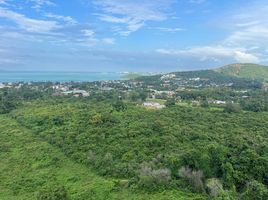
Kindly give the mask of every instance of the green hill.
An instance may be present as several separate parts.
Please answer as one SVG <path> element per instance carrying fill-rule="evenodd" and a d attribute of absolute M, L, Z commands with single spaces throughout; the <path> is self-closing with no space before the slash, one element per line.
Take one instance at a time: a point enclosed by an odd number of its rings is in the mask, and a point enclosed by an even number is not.
<path fill-rule="evenodd" d="M 215 71 L 225 75 L 238 77 L 239 78 L 248 78 L 252 79 L 263 80 L 267 81 L 268 79 L 268 67 L 266 66 L 255 64 L 242 64 L 238 63 L 236 64 L 231 64 L 220 68 L 215 70 Z"/>

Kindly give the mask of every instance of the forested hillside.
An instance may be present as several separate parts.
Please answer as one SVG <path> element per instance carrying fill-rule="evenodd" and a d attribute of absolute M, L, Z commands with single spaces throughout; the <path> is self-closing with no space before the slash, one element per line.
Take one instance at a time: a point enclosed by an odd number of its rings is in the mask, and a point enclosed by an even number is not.
<path fill-rule="evenodd" d="M 196 71 L 176 72 L 167 74 L 165 79 L 165 75 L 144 76 L 136 78 L 137 81 L 141 81 L 148 85 L 152 85 L 156 87 L 161 85 L 164 81 L 174 85 L 174 89 L 179 86 L 183 86 L 190 87 L 188 86 L 197 87 L 225 87 L 227 86 L 235 89 L 248 88 L 258 88 L 262 87 L 263 79 L 258 79 L 254 80 L 247 77 L 242 77 L 244 76 L 239 77 L 233 76 L 229 74 L 222 73 L 216 70 L 200 70 Z M 173 78 L 168 77 L 168 75 L 174 75 Z"/>
<path fill-rule="evenodd" d="M 259 80 L 263 80 L 267 81 L 268 79 L 268 66 L 259 65 L 255 64 L 243 64 L 237 63 L 239 64 L 233 64 L 222 67 L 215 71 L 225 75 L 230 76 L 242 78 L 247 78 Z"/>
<path fill-rule="evenodd" d="M 199 199 L 197 200 L 207 199 L 205 195 L 194 194 L 186 190 L 184 191 L 177 188 L 172 190 L 164 191 L 157 191 L 153 193 L 149 193 L 145 191 L 138 191 L 129 189 L 124 180 L 98 176 L 91 168 L 66 156 L 61 150 L 36 135 L 30 130 L 23 127 L 14 120 L 7 116 L 0 116 L 1 123 L 0 126 L 0 150 L 1 152 L 0 157 L 1 161 L 0 168 L 0 200 L 34 200 L 38 199 L 43 200 L 51 199 L 60 200 L 86 200 L 123 199 L 151 200 L 158 199 L 173 199 L 184 200 Z"/>
<path fill-rule="evenodd" d="M 25 166 L 31 166 L 42 174 L 42 169 L 51 166 L 59 167 L 59 171 L 54 168 L 56 174 L 60 171 L 62 166 L 67 167 L 61 159 L 68 159 L 84 171 L 87 168 L 107 180 L 114 180 L 109 184 L 114 189 L 131 191 L 135 194 L 152 193 L 147 198 L 152 198 L 161 191 L 171 192 L 170 198 L 176 198 L 177 193 L 182 190 L 189 193 L 197 193 L 225 199 L 253 199 L 257 196 L 264 200 L 268 195 L 266 187 L 268 174 L 267 136 L 268 118 L 267 113 L 253 113 L 249 112 L 237 113 L 231 113 L 203 108 L 173 106 L 163 110 L 152 110 L 127 103 L 113 104 L 106 101 L 98 102 L 91 100 L 63 100 L 37 101 L 29 103 L 9 114 L 12 119 L 10 123 L 19 123 L 19 129 L 13 133 L 20 136 L 20 129 L 27 131 L 26 137 L 37 138 L 32 140 L 47 142 L 53 146 L 48 148 L 58 149 L 61 153 L 57 152 L 62 156 L 54 156 L 53 151 L 47 158 L 41 155 L 36 158 L 26 158 L 35 154 L 27 154 L 24 160 L 30 163 Z M 73 187 L 68 180 L 59 177 L 59 181 L 69 193 L 74 192 Z M 47 184 L 37 182 L 33 187 L 40 188 Z M 80 183 L 76 176 L 71 173 L 72 181 Z M 9 147 L 4 142 L 4 147 L 9 158 Z M 14 126 L 8 126 L 11 133 Z M 10 190 L 15 188 L 5 185 Z M 22 193 L 26 186 L 21 186 Z M 198 194 L 193 198 L 198 200 Z M 186 195 L 181 199 L 187 199 Z M 19 194 L 20 190 L 13 195 Z M 109 195 L 114 193 L 110 190 Z M 18 150 L 13 150 L 15 154 Z M 10 181 L 10 177 L 5 178 Z M 73 193 L 73 197 L 78 198 Z M 161 200 L 161 195 L 157 198 Z M 23 179 L 19 181 L 28 181 Z"/>

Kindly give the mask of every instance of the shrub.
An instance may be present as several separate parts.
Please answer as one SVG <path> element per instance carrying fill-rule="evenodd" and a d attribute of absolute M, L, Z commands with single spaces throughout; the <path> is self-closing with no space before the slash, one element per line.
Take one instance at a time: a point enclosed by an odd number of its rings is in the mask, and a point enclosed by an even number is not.
<path fill-rule="evenodd" d="M 237 113 L 241 112 L 241 108 L 239 104 L 229 103 L 227 103 L 224 109 L 224 112 L 231 113 Z"/>
<path fill-rule="evenodd" d="M 190 168 L 186 166 L 179 169 L 178 174 L 180 177 L 185 179 L 193 186 L 195 190 L 200 191 L 204 191 L 204 186 L 203 182 L 204 176 L 202 171 L 200 170 L 195 171 Z"/>
<path fill-rule="evenodd" d="M 247 184 L 247 188 L 245 192 L 242 194 L 242 198 L 240 199 L 249 200 L 253 200 L 251 199 L 258 200 L 267 200 L 268 198 L 268 190 L 266 186 L 259 182 L 254 180 L 255 181 L 252 181 Z"/>
<path fill-rule="evenodd" d="M 144 188 L 151 189 L 149 190 L 155 189 L 162 186 L 167 186 L 169 183 L 171 179 L 171 172 L 170 170 L 166 168 L 158 169 L 154 169 L 146 163 L 142 165 L 138 172 L 138 176 L 139 180 L 138 185 Z"/>
<path fill-rule="evenodd" d="M 171 179 L 171 173 L 169 169 L 163 168 L 165 169 L 152 170 L 152 176 L 156 184 L 161 185 L 166 185 Z"/>
<path fill-rule="evenodd" d="M 176 103 L 175 99 L 173 97 L 172 99 L 169 99 L 165 102 L 165 106 L 168 107 L 174 106 Z"/>
<path fill-rule="evenodd" d="M 211 178 L 213 179 L 208 179 L 207 182 L 206 187 L 207 185 L 208 192 L 211 197 L 217 197 L 222 193 L 223 193 L 224 190 L 223 189 L 222 183 L 220 182 L 221 181 L 215 178 Z"/>
<path fill-rule="evenodd" d="M 182 178 L 190 178 L 192 171 L 188 166 L 184 167 L 184 166 L 180 168 L 178 172 L 178 175 Z"/>
<path fill-rule="evenodd" d="M 63 186 L 52 186 L 50 187 L 41 189 L 38 193 L 37 198 L 37 200 L 67 200 L 69 199 L 68 194 L 66 190 Z"/>

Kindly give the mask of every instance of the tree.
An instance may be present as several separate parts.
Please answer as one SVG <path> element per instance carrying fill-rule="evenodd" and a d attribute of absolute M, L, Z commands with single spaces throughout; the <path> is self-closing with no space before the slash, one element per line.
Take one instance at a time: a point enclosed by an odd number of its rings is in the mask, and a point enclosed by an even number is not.
<path fill-rule="evenodd" d="M 178 172 L 178 175 L 186 180 L 193 186 L 195 190 L 200 191 L 204 191 L 204 186 L 203 182 L 204 176 L 202 171 L 200 170 L 193 170 L 187 166 L 185 167 L 181 167 Z"/>
<path fill-rule="evenodd" d="M 174 98 L 170 98 L 172 99 L 169 99 L 165 102 L 165 106 L 168 107 L 174 106 L 175 104 L 176 103 Z"/>
<path fill-rule="evenodd" d="M 227 103 L 224 109 L 224 112 L 231 113 L 237 113 L 241 112 L 241 108 L 239 104 L 231 103 Z"/>
<path fill-rule="evenodd" d="M 247 188 L 245 192 L 242 195 L 242 199 L 247 200 L 267 200 L 268 198 L 268 190 L 265 185 L 262 184 L 257 181 L 253 180 L 255 181 L 252 181 L 247 184 Z"/>
<path fill-rule="evenodd" d="M 169 169 L 165 168 L 157 169 L 153 169 L 149 164 L 145 163 L 143 164 L 142 164 L 138 175 L 139 179 L 139 183 L 138 183 L 141 187 L 149 189 L 149 190 L 156 189 L 159 187 L 163 186 L 167 186 L 169 182 L 171 179 L 171 172 Z"/>
<path fill-rule="evenodd" d="M 117 100 L 113 105 L 113 107 L 116 111 L 121 112 L 119 111 L 124 111 L 127 107 L 125 103 L 121 100 Z"/>
<path fill-rule="evenodd" d="M 58 186 L 54 185 L 56 186 L 51 186 L 47 188 L 44 188 L 39 191 L 37 196 L 37 200 L 69 200 L 68 194 L 64 186 Z"/>
<path fill-rule="evenodd" d="M 1 99 L 3 100 L 0 100 L 0 114 L 4 114 L 8 113 L 14 109 L 16 109 L 17 106 L 15 102 L 11 100 L 11 101 L 5 98 Z"/>
<path fill-rule="evenodd" d="M 222 183 L 220 182 L 221 181 L 215 178 L 211 178 L 213 179 L 208 179 L 207 181 L 207 185 L 206 185 L 208 189 L 209 193 L 210 196 L 216 198 L 214 197 L 218 197 L 221 193 L 223 193 L 224 190 L 223 189 Z"/>
<path fill-rule="evenodd" d="M 226 152 L 225 148 L 219 145 L 215 144 L 209 144 L 207 148 L 208 154 L 210 158 L 210 164 L 211 176 L 216 177 L 221 177 L 222 175 L 222 165 L 226 156 Z"/>
<path fill-rule="evenodd" d="M 135 92 L 132 92 L 130 95 L 130 99 L 135 102 L 139 100 L 140 96 L 139 97 L 139 93 Z"/>
<path fill-rule="evenodd" d="M 140 91 L 139 94 L 141 100 L 144 101 L 145 101 L 148 95 L 145 91 Z"/>
<path fill-rule="evenodd" d="M 208 108 L 209 106 L 209 104 L 207 100 L 203 100 L 200 102 L 200 106 L 204 108 Z"/>
<path fill-rule="evenodd" d="M 231 163 L 228 162 L 222 165 L 223 172 L 223 176 L 224 186 L 230 189 L 234 186 L 234 176 L 235 172 Z"/>

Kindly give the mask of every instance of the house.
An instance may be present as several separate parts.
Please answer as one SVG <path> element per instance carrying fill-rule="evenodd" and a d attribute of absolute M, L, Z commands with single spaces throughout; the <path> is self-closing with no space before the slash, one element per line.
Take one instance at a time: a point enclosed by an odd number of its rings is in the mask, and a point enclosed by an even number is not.
<path fill-rule="evenodd" d="M 168 79 L 172 79 L 176 78 L 176 75 L 174 74 L 166 74 L 160 77 L 161 80 Z"/>
<path fill-rule="evenodd" d="M 88 97 L 91 95 L 89 93 L 84 90 L 71 90 L 73 91 L 62 92 L 63 95 L 72 95 L 76 97 Z"/>
<path fill-rule="evenodd" d="M 209 103 L 218 104 L 218 105 L 222 104 L 226 104 L 226 101 L 220 100 L 212 100 L 214 101 L 209 101 Z"/>
<path fill-rule="evenodd" d="M 53 85 L 52 88 L 53 89 L 57 91 L 61 91 L 66 92 L 69 90 L 69 87 L 62 85 Z"/>
<path fill-rule="evenodd" d="M 145 107 L 159 109 L 165 108 L 167 106 L 163 105 L 159 104 L 161 103 L 149 102 L 144 102 L 143 105 Z"/>
<path fill-rule="evenodd" d="M 0 89 L 7 87 L 2 83 L 0 83 Z"/>

